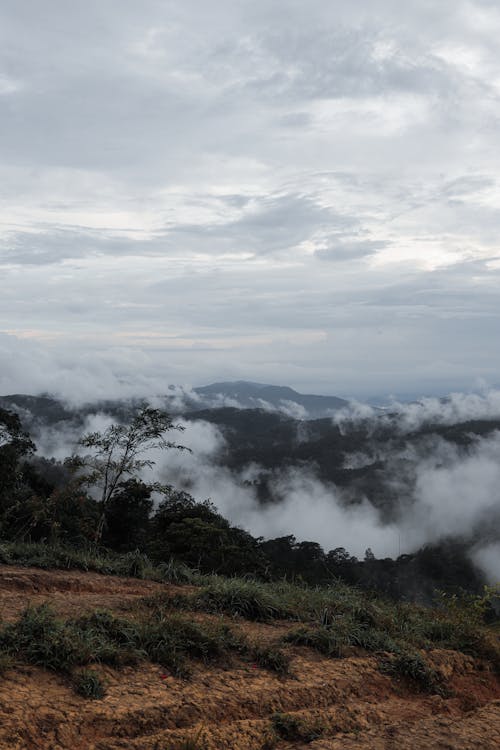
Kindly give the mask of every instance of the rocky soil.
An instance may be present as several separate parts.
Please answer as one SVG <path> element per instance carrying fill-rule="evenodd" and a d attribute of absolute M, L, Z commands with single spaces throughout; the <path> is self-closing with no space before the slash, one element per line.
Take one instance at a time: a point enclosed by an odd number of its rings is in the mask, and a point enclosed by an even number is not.
<path fill-rule="evenodd" d="M 377 670 L 377 659 L 358 653 L 344 659 L 327 659 L 305 648 L 292 648 L 292 674 L 283 678 L 244 661 L 225 668 L 195 666 L 190 680 L 179 680 L 152 663 L 116 670 L 98 667 L 109 687 L 103 700 L 87 700 L 75 694 L 66 678 L 37 668 L 24 666 L 9 669 L 0 679 L 0 749 L 8 750 L 256 750 L 268 748 L 309 748 L 313 750 L 441 750 L 498 750 L 500 746 L 500 682 L 485 663 L 448 650 L 429 654 L 434 666 L 447 678 L 450 697 L 423 694 Z M 0 567 L 0 614 L 4 622 L 14 620 L 27 605 L 49 602 L 57 612 L 69 616 L 103 607 L 118 612 L 136 613 L 141 598 L 159 591 L 180 592 L 181 587 L 72 571 L 48 571 L 26 568 Z M 280 711 L 318 730 L 312 742 L 275 740 L 272 731 L 272 715 Z M 239 628 L 254 640 L 273 640 L 288 628 L 286 624 L 264 625 L 231 620 L 231 626 Z"/>

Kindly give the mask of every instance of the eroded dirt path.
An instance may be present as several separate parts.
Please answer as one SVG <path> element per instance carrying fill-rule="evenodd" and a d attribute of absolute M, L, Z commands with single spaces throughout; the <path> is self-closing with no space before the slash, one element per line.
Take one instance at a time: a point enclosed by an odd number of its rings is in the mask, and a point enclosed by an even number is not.
<path fill-rule="evenodd" d="M 455 652 L 432 652 L 434 665 L 447 675 L 452 692 L 451 698 L 417 694 L 378 672 L 376 658 L 360 656 L 339 660 L 326 659 L 306 649 L 292 649 L 292 675 L 282 679 L 251 664 L 236 664 L 230 669 L 195 667 L 190 681 L 176 679 L 152 663 L 118 670 L 99 668 L 109 685 L 106 697 L 98 702 L 77 697 L 66 679 L 37 668 L 16 667 L 0 678 L 0 749 L 7 750 L 176 750 L 186 738 L 199 737 L 199 750 L 263 750 L 270 747 L 321 750 L 455 750 L 497 750 L 500 746 L 500 684 L 486 665 Z M 119 612 L 155 592 L 187 590 L 180 587 L 72 571 L 47 571 L 26 568 L 0 567 L 0 611 L 4 618 L 13 619 L 28 605 L 49 601 L 60 613 L 68 615 L 103 607 Z M 308 745 L 298 742 L 271 744 L 271 716 L 279 710 L 322 726 L 322 736 Z M 251 625 L 238 621 L 238 625 L 252 638 L 273 636 L 287 625 Z"/>

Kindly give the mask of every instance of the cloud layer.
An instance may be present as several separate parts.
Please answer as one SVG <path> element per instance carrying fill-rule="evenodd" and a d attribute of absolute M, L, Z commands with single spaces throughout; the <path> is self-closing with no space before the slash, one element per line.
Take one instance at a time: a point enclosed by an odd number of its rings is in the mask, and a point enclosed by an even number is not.
<path fill-rule="evenodd" d="M 444 0 L 438 4 L 376 0 L 370 2 L 226 0 L 217 3 L 110 0 L 74 6 L 59 0 L 8 0 L 0 11 L 0 269 L 3 281 L 0 302 L 2 345 L 3 390 L 64 389 L 64 376 L 89 389 L 89 371 L 96 370 L 95 392 L 116 383 L 199 382 L 236 376 L 290 384 L 300 389 L 361 396 L 381 392 L 435 392 L 472 386 L 478 378 L 496 382 L 500 355 L 493 345 L 499 323 L 499 117 L 500 67 L 497 51 L 500 9 L 488 0 Z M 35 364 L 16 371 L 15 359 Z"/>
<path fill-rule="evenodd" d="M 449 537 L 468 540 L 472 547 L 471 555 L 493 583 L 500 581 L 500 466 L 498 462 L 500 447 L 500 433 L 496 430 L 486 437 L 477 437 L 467 446 L 456 445 L 433 433 L 409 444 L 378 443 L 378 456 L 366 457 L 367 461 L 377 460 L 385 464 L 385 482 L 388 495 L 398 492 L 390 519 L 384 518 L 372 502 L 373 498 L 321 481 L 313 465 L 292 466 L 270 472 L 253 463 L 234 471 L 224 465 L 225 439 L 218 427 L 205 421 L 180 421 L 186 429 L 178 439 L 193 452 L 154 452 L 147 456 L 156 462 L 153 473 L 155 479 L 191 493 L 198 500 L 211 499 L 224 516 L 257 536 L 272 538 L 294 533 L 298 540 L 318 541 L 326 550 L 343 547 L 362 559 L 369 546 L 378 557 L 395 557 Z M 44 428 L 36 438 L 40 454 L 61 459 L 70 453 L 82 433 L 104 430 L 112 421 L 110 417 L 98 412 L 88 416 L 83 426 Z M 263 504 L 258 500 L 254 480 L 266 474 L 274 502 Z M 456 423 L 462 418 L 458 413 L 453 423 L 443 404 L 442 420 L 434 411 L 436 424 Z M 403 434 L 408 426 L 403 416 L 400 425 Z M 147 469 L 147 480 L 151 480 L 151 471 Z"/>

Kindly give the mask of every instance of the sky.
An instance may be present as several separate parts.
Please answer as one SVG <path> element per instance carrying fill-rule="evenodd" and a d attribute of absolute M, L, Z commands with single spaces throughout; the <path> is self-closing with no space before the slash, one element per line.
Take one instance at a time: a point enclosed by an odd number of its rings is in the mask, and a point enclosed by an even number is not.
<path fill-rule="evenodd" d="M 48 391 L 89 396 L 160 391 L 169 383 L 200 385 L 215 380 L 245 379 L 290 385 L 299 390 L 362 398 L 374 394 L 435 394 L 499 384 L 500 264 L 500 6 L 494 0 L 307 0 L 86 0 L 85 4 L 56 0 L 2 0 L 0 18 L 0 393 Z"/>

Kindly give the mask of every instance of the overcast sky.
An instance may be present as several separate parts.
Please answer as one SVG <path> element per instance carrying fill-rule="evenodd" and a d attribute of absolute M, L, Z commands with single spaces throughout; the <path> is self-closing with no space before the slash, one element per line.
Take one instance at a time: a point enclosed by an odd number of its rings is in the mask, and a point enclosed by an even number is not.
<path fill-rule="evenodd" d="M 240 0 L 3 0 L 0 6 L 0 392 L 47 390 L 113 393 L 119 380 L 131 390 L 160 390 L 167 382 L 201 384 L 212 380 L 241 378 L 292 385 L 300 390 L 361 397 L 377 393 L 440 393 L 498 383 L 500 312 L 500 7 L 497 0 Z"/>

